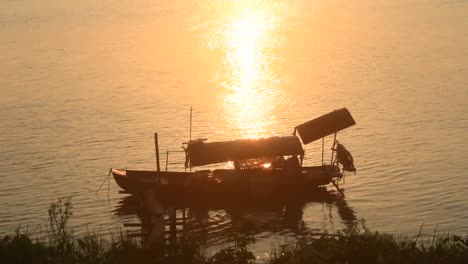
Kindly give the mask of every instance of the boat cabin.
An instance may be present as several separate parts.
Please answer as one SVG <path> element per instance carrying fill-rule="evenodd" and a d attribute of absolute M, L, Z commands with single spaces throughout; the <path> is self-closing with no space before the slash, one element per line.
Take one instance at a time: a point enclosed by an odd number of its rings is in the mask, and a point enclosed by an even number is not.
<path fill-rule="evenodd" d="M 304 154 L 304 150 L 300 141 L 305 145 L 335 133 L 334 146 L 335 148 L 336 134 L 339 131 L 356 124 L 350 113 L 346 108 L 342 108 L 321 116 L 295 127 L 294 132 L 292 136 L 279 136 L 257 139 L 244 139 L 216 142 L 205 142 L 207 139 L 202 139 L 192 140 L 186 143 L 188 147 L 184 147 L 186 154 L 185 168 L 228 162 L 232 162 L 236 170 L 248 169 L 262 167 L 270 167 L 273 169 L 288 167 L 301 166 Z M 295 136 L 298 132 L 299 136 Z"/>
<path fill-rule="evenodd" d="M 243 139 L 227 141 L 206 143 L 200 140 L 190 141 L 187 146 L 186 151 L 186 166 L 193 167 L 232 161 L 236 170 L 247 168 L 251 168 L 263 166 L 266 164 L 275 164 L 280 165 L 278 161 L 285 157 L 289 156 L 293 157 L 304 156 L 304 151 L 301 142 L 297 136 L 282 136 L 284 137 L 275 136 L 275 137 L 256 139 Z"/>

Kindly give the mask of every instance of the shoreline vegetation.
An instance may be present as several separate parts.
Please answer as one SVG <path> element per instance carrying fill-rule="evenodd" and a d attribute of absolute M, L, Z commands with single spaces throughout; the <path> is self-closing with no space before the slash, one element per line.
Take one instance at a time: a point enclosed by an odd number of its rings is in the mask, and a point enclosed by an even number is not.
<path fill-rule="evenodd" d="M 170 243 L 163 240 L 149 247 L 143 246 L 136 240 L 131 238 L 123 231 L 104 237 L 96 233 L 90 233 L 78 237 L 74 236 L 68 225 L 69 219 L 73 216 L 71 199 L 58 199 L 57 202 L 52 202 L 48 211 L 49 216 L 48 237 L 41 239 L 35 238 L 18 228 L 14 234 L 0 237 L 0 263 L 159 263 L 214 264 L 245 264 L 249 263 L 276 264 L 319 263 L 468 263 L 468 236 L 464 237 L 450 234 L 440 234 L 435 231 L 428 239 L 424 239 L 420 229 L 417 235 L 407 238 L 371 231 L 362 223 L 354 228 L 339 232 L 335 234 L 324 234 L 319 237 L 305 238 L 271 250 L 271 254 L 266 258 L 258 258 L 248 250 L 248 244 L 256 240 L 247 234 L 240 234 L 233 237 L 234 245 L 219 250 L 208 256 L 195 237 L 184 236 Z"/>

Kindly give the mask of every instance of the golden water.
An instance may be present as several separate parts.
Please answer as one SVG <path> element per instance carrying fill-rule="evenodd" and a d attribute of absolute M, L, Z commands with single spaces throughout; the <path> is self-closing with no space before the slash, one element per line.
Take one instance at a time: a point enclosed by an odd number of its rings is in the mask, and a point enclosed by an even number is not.
<path fill-rule="evenodd" d="M 294 126 L 337 108 L 348 107 L 358 123 L 338 136 L 354 155 L 358 172 L 356 176 L 348 177 L 344 186 L 347 204 L 354 210 L 357 218 L 364 218 L 371 229 L 399 233 L 415 233 L 422 223 L 431 231 L 438 225 L 437 229 L 463 234 L 468 231 L 468 209 L 464 192 L 468 183 L 467 127 L 468 68 L 468 5 L 465 1 L 405 0 L 389 1 L 246 1 L 93 1 L 69 3 L 53 0 L 27 1 L 3 1 L 0 5 L 0 166 L 4 169 L 0 173 L 0 233 L 10 232 L 20 224 L 33 226 L 46 222 L 48 203 L 57 197 L 72 196 L 75 206 L 73 224 L 79 233 L 89 229 L 116 227 L 134 218 L 115 216 L 112 212 L 121 196 L 111 181 L 109 201 L 105 190 L 95 194 L 110 167 L 154 169 L 153 132 L 159 132 L 162 150 L 179 150 L 180 143 L 189 138 L 189 108 L 194 107 L 193 137 L 220 140 L 244 137 L 253 138 L 292 133 Z M 311 230 L 336 230 L 344 227 L 336 208 L 320 202 L 305 204 L 302 217 L 304 228 Z M 258 234 L 259 239 L 269 248 L 269 239 L 279 239 L 293 235 L 295 231 L 285 228 Z M 321 159 L 320 142 L 307 146 L 306 164 L 318 164 Z M 229 226 L 229 214 L 222 210 L 210 212 L 210 219 L 224 219 Z M 267 221 L 272 215 L 259 214 L 255 221 Z M 177 163 L 184 158 L 174 154 L 169 160 Z M 171 164 L 168 169 L 181 168 Z"/>

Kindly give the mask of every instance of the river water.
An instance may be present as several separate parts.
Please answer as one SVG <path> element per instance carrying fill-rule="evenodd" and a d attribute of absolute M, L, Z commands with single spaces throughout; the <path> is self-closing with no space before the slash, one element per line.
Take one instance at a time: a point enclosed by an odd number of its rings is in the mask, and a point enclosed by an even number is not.
<path fill-rule="evenodd" d="M 353 219 L 365 219 L 369 229 L 394 233 L 413 234 L 424 224 L 424 231 L 431 232 L 436 228 L 441 231 L 462 234 L 468 233 L 468 205 L 465 192 L 468 185 L 467 99 L 468 95 L 468 2 L 460 0 L 332 1 L 275 0 L 179 1 L 91 1 L 67 2 L 55 0 L 7 0 L 0 3 L 0 167 L 0 234 L 10 233 L 21 224 L 34 231 L 47 222 L 47 208 L 56 198 L 71 196 L 74 206 L 72 225 L 76 233 L 122 227 L 122 223 L 135 221 L 135 215 L 118 216 L 114 211 L 124 197 L 112 181 L 96 194 L 110 167 L 137 169 L 155 169 L 153 133 L 159 132 L 161 151 L 180 150 L 180 144 L 189 138 L 189 108 L 193 107 L 193 138 L 224 140 L 245 137 L 252 138 L 292 134 L 294 126 L 333 110 L 347 106 L 358 124 L 339 133 L 338 138 L 353 154 L 358 172 L 346 178 L 344 202 Z M 334 232 L 347 226 L 338 205 L 320 200 L 302 204 L 299 219 L 301 229 Z M 250 211 L 240 215 L 254 223 L 266 223 L 256 237 L 265 250 L 275 241 L 295 236 L 296 229 L 285 226 L 268 230 L 268 225 L 282 217 L 277 211 Z M 214 234 L 235 222 L 227 209 L 210 210 L 206 218 Z M 321 163 L 321 142 L 306 146 L 306 164 L 311 165 Z M 181 154 L 171 154 L 169 169 L 180 169 Z"/>

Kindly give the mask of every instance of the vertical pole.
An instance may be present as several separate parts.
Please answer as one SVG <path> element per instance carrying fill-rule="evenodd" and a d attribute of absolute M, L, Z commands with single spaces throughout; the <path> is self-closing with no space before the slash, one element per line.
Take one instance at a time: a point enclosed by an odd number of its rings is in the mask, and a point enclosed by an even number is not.
<path fill-rule="evenodd" d="M 176 208 L 170 208 L 169 211 L 169 218 L 170 236 L 170 242 L 173 243 L 175 242 L 176 238 L 177 227 L 176 226 Z"/>
<path fill-rule="evenodd" d="M 337 132 L 335 132 L 334 137 L 332 151 L 331 160 L 330 164 L 331 163 L 332 166 L 333 164 L 333 158 L 335 150 L 333 149 L 335 149 L 336 141 Z"/>
<path fill-rule="evenodd" d="M 155 133 L 154 136 L 155 140 L 155 144 L 156 160 L 156 166 L 158 173 L 160 170 L 160 165 L 159 148 L 158 137 L 158 133 Z"/>
<path fill-rule="evenodd" d="M 190 122 L 189 137 L 189 143 L 190 145 L 190 141 L 192 140 L 192 126 L 193 114 L 192 116 L 193 109 L 194 108 L 190 107 Z M 191 167 L 190 165 L 189 170 L 191 173 Z M 186 171 L 186 168 L 185 169 Z"/>
<path fill-rule="evenodd" d="M 183 228 L 185 228 L 186 218 L 186 210 L 184 207 L 182 212 L 183 214 L 182 219 L 183 217 Z"/>
<path fill-rule="evenodd" d="M 324 165 L 324 138 L 322 138 L 322 165 Z"/>
<path fill-rule="evenodd" d="M 167 151 L 166 154 L 166 168 L 165 169 L 167 173 L 168 170 L 168 161 L 169 151 Z"/>
<path fill-rule="evenodd" d="M 193 110 L 191 106 L 190 111 L 190 125 L 189 138 L 189 142 L 192 138 L 192 112 Z"/>

